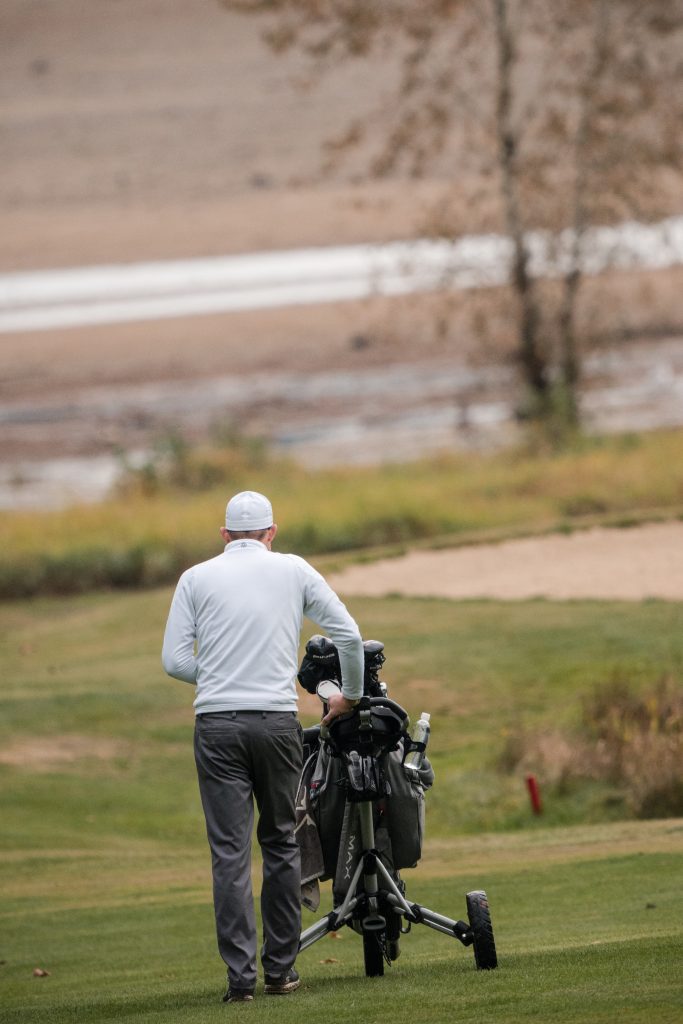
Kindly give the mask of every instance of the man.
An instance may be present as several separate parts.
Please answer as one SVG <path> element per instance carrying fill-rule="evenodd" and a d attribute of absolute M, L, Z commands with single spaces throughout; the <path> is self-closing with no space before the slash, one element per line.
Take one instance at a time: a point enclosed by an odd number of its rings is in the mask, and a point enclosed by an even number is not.
<path fill-rule="evenodd" d="M 300 931 L 300 860 L 294 830 L 296 790 L 302 762 L 301 728 L 297 719 L 296 676 L 300 635 L 304 614 L 327 631 L 339 650 L 343 690 L 331 699 L 327 721 L 355 706 L 363 691 L 363 648 L 358 626 L 323 578 L 304 559 L 270 550 L 277 531 L 269 499 L 249 490 L 234 496 L 227 504 L 225 526 L 220 532 L 226 545 L 223 553 L 186 571 L 179 580 L 171 606 L 163 644 L 162 663 L 168 675 L 196 685 L 195 758 L 212 859 L 214 902 L 219 951 L 228 968 L 227 1002 L 252 1001 L 256 982 L 256 932 L 251 885 L 251 840 L 254 796 L 259 812 L 257 835 L 264 859 L 261 903 L 264 937 L 261 953 L 266 994 L 288 994 L 300 986 L 294 966 Z"/>

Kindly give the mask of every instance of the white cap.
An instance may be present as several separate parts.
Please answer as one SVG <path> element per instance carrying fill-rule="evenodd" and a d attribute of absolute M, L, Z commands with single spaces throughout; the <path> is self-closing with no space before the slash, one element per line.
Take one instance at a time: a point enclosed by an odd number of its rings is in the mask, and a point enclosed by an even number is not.
<path fill-rule="evenodd" d="M 269 529 L 273 524 L 273 515 L 271 503 L 265 496 L 257 492 L 243 491 L 232 497 L 228 503 L 226 510 L 226 529 L 237 532 Z"/>

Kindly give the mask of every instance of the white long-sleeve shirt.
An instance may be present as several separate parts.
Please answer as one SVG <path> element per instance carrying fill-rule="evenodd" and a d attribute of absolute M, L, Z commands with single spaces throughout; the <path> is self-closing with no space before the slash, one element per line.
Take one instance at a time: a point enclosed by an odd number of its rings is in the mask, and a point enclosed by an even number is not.
<path fill-rule="evenodd" d="M 326 631 L 338 649 L 345 697 L 355 700 L 363 693 L 363 648 L 359 629 L 341 601 L 319 573 L 299 556 L 270 552 L 259 540 L 232 540 L 221 555 L 188 569 L 180 578 L 171 605 L 163 643 L 162 664 L 168 675 L 196 685 L 195 713 L 241 710 L 288 711 L 297 709 L 296 675 L 298 664 L 298 649 L 304 614 Z"/>

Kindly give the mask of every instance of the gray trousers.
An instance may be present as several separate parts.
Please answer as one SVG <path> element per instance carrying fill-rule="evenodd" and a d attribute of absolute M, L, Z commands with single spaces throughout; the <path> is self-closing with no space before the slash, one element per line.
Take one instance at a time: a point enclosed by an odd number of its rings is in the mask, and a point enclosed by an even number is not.
<path fill-rule="evenodd" d="M 282 975 L 292 966 L 297 955 L 301 923 L 300 898 L 300 855 L 294 834 L 296 789 L 302 766 L 302 731 L 294 712 L 241 711 L 199 714 L 195 726 L 195 758 L 212 859 L 214 903 L 219 951 L 228 968 L 229 985 L 235 988 L 254 988 L 256 980 L 256 929 L 251 882 L 251 840 L 254 816 L 253 797 L 259 810 L 257 836 L 263 859 L 261 906 L 264 940 L 260 956 L 265 974 Z"/>

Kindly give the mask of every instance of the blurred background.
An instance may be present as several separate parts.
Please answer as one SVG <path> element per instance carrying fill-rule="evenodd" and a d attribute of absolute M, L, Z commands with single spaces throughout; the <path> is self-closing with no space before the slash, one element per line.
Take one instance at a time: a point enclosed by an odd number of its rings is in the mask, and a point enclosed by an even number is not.
<path fill-rule="evenodd" d="M 2 9 L 2 128 L 0 334 L 2 457 L 0 506 L 26 509 L 102 499 L 131 468 L 153 476 L 161 463 L 196 445 L 259 447 L 308 467 L 399 462 L 438 452 L 491 451 L 533 436 L 561 445 L 577 431 L 609 433 L 676 426 L 683 420 L 683 248 L 680 120 L 683 17 L 680 3 L 519 3 L 500 0 L 484 10 L 459 3 L 316 4 L 161 0 L 5 0 Z"/>

